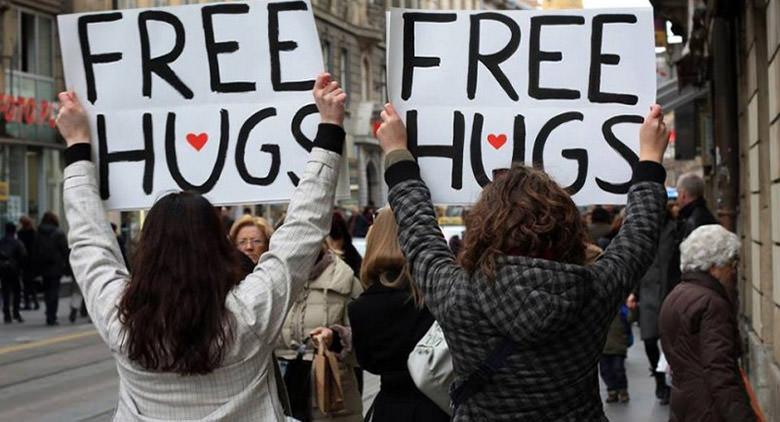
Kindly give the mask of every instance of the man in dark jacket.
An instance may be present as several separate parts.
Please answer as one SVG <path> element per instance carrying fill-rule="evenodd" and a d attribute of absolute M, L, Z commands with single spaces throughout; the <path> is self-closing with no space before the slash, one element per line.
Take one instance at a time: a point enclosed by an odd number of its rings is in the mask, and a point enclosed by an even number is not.
<path fill-rule="evenodd" d="M 704 182 L 701 177 L 693 173 L 688 173 L 681 176 L 677 184 L 677 192 L 678 194 L 677 203 L 680 208 L 679 217 L 681 224 L 680 231 L 681 229 L 680 238 L 685 239 L 699 226 L 710 224 L 718 224 L 717 220 L 710 211 L 703 197 L 704 193 Z"/>
<path fill-rule="evenodd" d="M 37 286 L 35 281 L 36 273 L 34 263 L 31 261 L 34 256 L 34 247 L 36 235 L 36 231 L 33 225 L 33 220 L 27 216 L 22 216 L 19 221 L 21 227 L 17 232 L 17 238 L 24 244 L 27 254 L 26 259 L 21 263 L 22 279 L 22 289 L 23 293 L 22 297 L 24 302 L 23 310 L 39 310 L 39 305 L 37 296 L 40 289 Z"/>
<path fill-rule="evenodd" d="M 705 225 L 695 230 L 681 245 L 681 257 L 682 281 L 668 296 L 662 307 L 659 320 L 662 345 L 672 371 L 671 422 L 755 422 L 756 418 L 745 390 L 737 361 L 741 354 L 736 309 L 736 266 L 740 244 L 737 236 L 719 225 Z"/>
<path fill-rule="evenodd" d="M 11 323 L 14 318 L 19 322 L 24 322 L 20 314 L 20 295 L 21 291 L 20 278 L 20 267 L 26 258 L 27 254 L 24 245 L 16 237 L 16 226 L 12 223 L 6 223 L 5 230 L 5 237 L 0 240 L 0 277 L 2 288 L 3 310 L 5 323 Z"/>
<path fill-rule="evenodd" d="M 34 261 L 43 278 L 44 295 L 46 306 L 46 317 L 47 325 L 57 325 L 57 312 L 59 300 L 60 280 L 66 271 L 69 252 L 66 236 L 59 226 L 58 216 L 51 212 L 45 212 L 40 225 L 36 242 L 36 255 Z"/>

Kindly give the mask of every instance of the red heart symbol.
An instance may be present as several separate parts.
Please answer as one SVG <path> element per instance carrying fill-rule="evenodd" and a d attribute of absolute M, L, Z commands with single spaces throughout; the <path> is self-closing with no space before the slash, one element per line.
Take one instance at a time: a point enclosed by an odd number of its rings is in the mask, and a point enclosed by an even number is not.
<path fill-rule="evenodd" d="M 186 135 L 186 139 L 189 144 L 198 151 L 200 151 L 208 141 L 208 134 L 204 133 L 195 134 L 193 133 L 189 133 Z"/>
<path fill-rule="evenodd" d="M 504 134 L 494 135 L 496 134 L 489 134 L 488 137 L 488 141 L 495 149 L 499 149 L 505 144 L 507 140 L 507 136 Z"/>

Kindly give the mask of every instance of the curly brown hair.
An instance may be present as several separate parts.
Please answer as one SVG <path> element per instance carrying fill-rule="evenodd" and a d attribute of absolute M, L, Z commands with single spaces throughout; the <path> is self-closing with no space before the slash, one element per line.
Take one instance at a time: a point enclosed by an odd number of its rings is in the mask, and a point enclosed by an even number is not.
<path fill-rule="evenodd" d="M 541 170 L 515 164 L 510 170 L 496 177 L 494 181 L 485 187 L 478 201 L 469 212 L 466 221 L 466 236 L 460 256 L 460 262 L 464 269 L 471 274 L 479 270 L 491 280 L 495 278 L 496 258 L 503 255 L 515 255 L 550 259 L 560 262 L 582 265 L 585 260 L 585 247 L 588 236 L 577 209 L 569 194 Z"/>

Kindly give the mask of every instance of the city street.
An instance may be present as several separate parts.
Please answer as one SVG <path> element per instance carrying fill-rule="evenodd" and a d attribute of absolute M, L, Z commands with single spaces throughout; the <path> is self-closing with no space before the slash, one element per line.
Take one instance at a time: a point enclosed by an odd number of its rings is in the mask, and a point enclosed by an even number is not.
<path fill-rule="evenodd" d="M 42 310 L 24 312 L 25 324 L 2 325 L 0 329 L 0 420 L 33 421 L 110 421 L 117 396 L 117 380 L 115 367 L 110 352 L 87 320 L 81 318 L 72 326 L 68 320 L 69 299 L 61 299 L 59 311 L 60 327 L 45 327 Z M 641 343 L 631 347 L 626 365 L 629 376 L 631 400 L 628 404 L 604 405 L 611 422 L 664 422 L 668 420 L 668 408 L 658 405 L 654 395 L 654 382 L 647 374 L 647 364 Z M 364 400 L 366 410 L 379 388 L 378 378 L 367 374 Z"/>

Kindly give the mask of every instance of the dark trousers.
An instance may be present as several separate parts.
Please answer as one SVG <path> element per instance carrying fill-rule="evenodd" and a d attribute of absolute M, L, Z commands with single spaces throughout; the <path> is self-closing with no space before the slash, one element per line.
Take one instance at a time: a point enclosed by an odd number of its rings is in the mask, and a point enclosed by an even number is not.
<path fill-rule="evenodd" d="M 10 273 L 0 276 L 0 282 L 2 291 L 3 307 L 3 312 L 6 317 L 15 316 L 19 316 L 21 288 L 20 281 L 18 273 Z"/>
<path fill-rule="evenodd" d="M 601 376 L 609 391 L 620 390 L 624 390 L 628 388 L 628 384 L 625 367 L 625 356 L 615 355 L 602 355 L 600 360 L 599 367 Z"/>
<path fill-rule="evenodd" d="M 60 280 L 61 276 L 43 276 L 43 282 L 44 296 L 46 307 L 46 318 L 48 325 L 57 321 L 57 313 L 59 300 Z"/>
<path fill-rule="evenodd" d="M 23 282 L 22 288 L 23 290 L 23 300 L 26 308 L 29 308 L 32 303 L 37 309 L 38 305 L 38 301 L 36 283 L 35 283 L 33 274 L 29 271 L 24 271 L 22 278 Z"/>
<path fill-rule="evenodd" d="M 656 338 L 647 339 L 643 340 L 646 354 L 650 365 L 651 374 L 655 375 L 658 364 L 660 357 L 660 350 L 658 344 L 660 339 L 656 337 Z"/>

